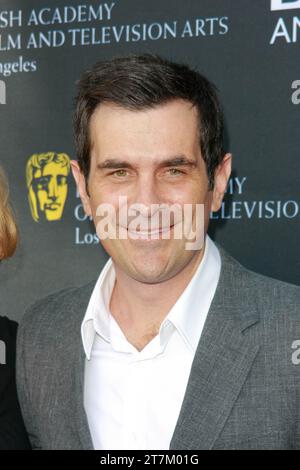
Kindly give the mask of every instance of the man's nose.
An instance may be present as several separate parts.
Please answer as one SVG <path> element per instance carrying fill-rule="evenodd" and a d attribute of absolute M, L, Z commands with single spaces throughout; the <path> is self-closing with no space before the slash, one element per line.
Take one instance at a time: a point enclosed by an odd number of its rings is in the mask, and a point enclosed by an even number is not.
<path fill-rule="evenodd" d="M 163 201 L 163 196 L 162 189 L 156 179 L 154 175 L 150 175 L 145 173 L 145 174 L 140 176 L 135 186 L 134 197 L 132 202 L 141 204 L 150 209 L 153 204 L 161 204 Z"/>
<path fill-rule="evenodd" d="M 160 205 L 166 202 L 165 198 L 167 197 L 164 190 L 162 182 L 158 181 L 155 175 L 145 172 L 144 174 L 140 174 L 134 185 L 134 188 L 128 199 L 128 205 L 129 207 L 134 204 L 134 214 L 143 218 L 146 223 L 159 217 Z M 130 211 L 128 215 L 133 215 Z"/>

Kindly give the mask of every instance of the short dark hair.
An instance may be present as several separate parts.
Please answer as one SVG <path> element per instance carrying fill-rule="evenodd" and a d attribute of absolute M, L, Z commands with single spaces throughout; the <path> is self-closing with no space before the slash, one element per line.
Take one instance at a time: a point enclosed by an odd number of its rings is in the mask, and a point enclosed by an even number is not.
<path fill-rule="evenodd" d="M 110 60 L 97 62 L 91 69 L 86 71 L 78 82 L 78 91 L 75 101 L 74 126 L 76 150 L 79 166 L 87 181 L 90 169 L 90 131 L 89 127 L 90 119 L 95 110 L 101 103 L 110 102 L 130 110 L 141 110 L 149 108 L 177 99 L 187 100 L 197 107 L 199 118 L 199 131 L 201 152 L 206 166 L 210 189 L 213 189 L 215 169 L 224 156 L 224 120 L 215 85 L 197 71 L 184 64 L 175 63 L 152 54 L 145 54 L 141 55 L 131 55 L 124 57 L 116 57 Z"/>

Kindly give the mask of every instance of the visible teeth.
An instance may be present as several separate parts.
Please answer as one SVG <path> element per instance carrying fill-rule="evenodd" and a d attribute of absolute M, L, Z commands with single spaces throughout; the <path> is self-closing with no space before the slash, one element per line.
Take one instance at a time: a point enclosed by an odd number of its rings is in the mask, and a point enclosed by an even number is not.
<path fill-rule="evenodd" d="M 171 227 L 167 227 L 167 228 L 158 229 L 151 231 L 142 231 L 128 230 L 130 234 L 141 236 L 148 236 L 155 235 L 161 233 L 163 233 L 169 231 Z"/>
<path fill-rule="evenodd" d="M 138 231 L 130 230 L 130 233 L 139 234 L 153 234 L 161 232 L 166 231 L 170 228 L 169 227 L 167 228 L 154 230 L 152 231 Z"/>

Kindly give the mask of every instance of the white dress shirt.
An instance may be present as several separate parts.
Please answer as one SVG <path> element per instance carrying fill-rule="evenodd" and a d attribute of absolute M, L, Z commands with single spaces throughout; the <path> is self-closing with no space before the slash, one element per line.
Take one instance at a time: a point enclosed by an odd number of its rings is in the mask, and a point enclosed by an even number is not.
<path fill-rule="evenodd" d="M 94 448 L 108 450 L 123 449 L 162 450 L 168 449 L 175 428 L 186 389 L 192 363 L 212 299 L 215 293 L 221 269 L 221 260 L 217 247 L 207 234 L 203 258 L 189 283 L 161 324 L 159 332 L 140 352 L 128 341 L 109 310 L 110 297 L 115 283 L 115 272 L 112 258 L 108 260 L 99 277 L 92 294 L 81 328 L 82 339 L 86 357 L 84 387 L 84 404 Z"/>

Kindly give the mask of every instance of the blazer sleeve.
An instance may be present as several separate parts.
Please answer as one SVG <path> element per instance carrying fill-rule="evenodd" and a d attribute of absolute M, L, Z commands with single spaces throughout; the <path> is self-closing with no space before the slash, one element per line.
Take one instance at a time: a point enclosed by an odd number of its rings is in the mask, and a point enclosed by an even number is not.
<path fill-rule="evenodd" d="M 31 366 L 32 365 L 31 358 L 34 353 L 30 339 L 30 315 L 30 311 L 26 311 L 18 329 L 17 339 L 16 368 L 16 378 L 18 395 L 22 413 L 33 451 L 34 450 L 42 449 L 39 438 L 38 431 L 36 426 L 35 411 L 37 404 L 32 401 L 32 392 L 30 388 L 31 379 L 34 373 Z"/>

